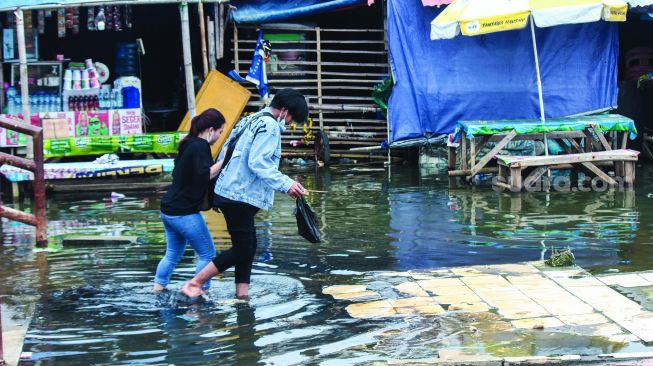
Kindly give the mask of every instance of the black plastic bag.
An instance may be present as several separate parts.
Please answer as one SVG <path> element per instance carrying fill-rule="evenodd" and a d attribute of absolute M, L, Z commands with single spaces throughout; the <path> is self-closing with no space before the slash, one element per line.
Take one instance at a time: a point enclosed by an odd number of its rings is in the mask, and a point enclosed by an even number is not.
<path fill-rule="evenodd" d="M 319 243 L 321 240 L 321 234 L 318 225 L 318 217 L 310 206 L 306 201 L 302 195 L 296 199 L 296 206 L 295 213 L 298 229 L 298 233 L 308 241 L 312 243 Z"/>

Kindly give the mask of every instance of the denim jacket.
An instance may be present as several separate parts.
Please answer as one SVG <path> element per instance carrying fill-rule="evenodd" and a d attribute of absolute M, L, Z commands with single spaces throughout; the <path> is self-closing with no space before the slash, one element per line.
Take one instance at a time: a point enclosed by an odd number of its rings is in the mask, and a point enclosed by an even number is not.
<path fill-rule="evenodd" d="M 262 112 L 271 112 L 267 107 L 259 112 L 241 119 L 233 129 L 223 146 L 228 146 L 231 140 L 244 128 L 246 129 L 236 143 L 232 156 L 227 165 L 222 168 L 216 183 L 214 193 L 232 200 L 247 203 L 262 209 L 268 210 L 273 207 L 274 191 L 286 193 L 295 181 L 278 171 L 281 154 L 281 134 L 286 128 L 270 116 L 262 115 Z M 218 158 L 221 161 L 224 157 L 225 149 L 223 148 Z"/>

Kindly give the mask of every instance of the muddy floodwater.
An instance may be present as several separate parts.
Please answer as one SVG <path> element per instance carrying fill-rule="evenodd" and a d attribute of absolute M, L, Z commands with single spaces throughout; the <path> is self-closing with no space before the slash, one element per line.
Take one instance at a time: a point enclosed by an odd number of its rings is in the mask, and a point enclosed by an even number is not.
<path fill-rule="evenodd" d="M 518 196 L 497 193 L 487 187 L 450 190 L 445 176 L 425 173 L 413 167 L 393 167 L 391 178 L 382 167 L 361 165 L 318 169 L 291 170 L 309 189 L 328 192 L 311 194 L 308 200 L 318 214 L 324 236 L 323 244 L 311 244 L 298 237 L 293 212 L 294 200 L 277 194 L 274 210 L 257 215 L 258 248 L 249 303 L 233 302 L 233 273 L 227 273 L 222 281 L 215 281 L 207 300 L 192 304 L 181 302 L 176 297 L 177 290 L 194 272 L 192 251 L 188 252 L 176 269 L 168 294 L 150 294 L 154 271 L 165 247 L 157 194 L 138 194 L 114 201 L 103 195 L 48 200 L 49 236 L 57 250 L 49 253 L 33 253 L 33 228 L 3 220 L 0 253 L 0 303 L 15 310 L 19 321 L 32 303 L 36 305 L 23 350 L 32 354 L 26 365 L 205 365 L 209 364 L 268 365 L 305 364 L 342 365 L 402 358 L 434 357 L 444 347 L 500 356 L 587 354 L 651 350 L 639 343 L 616 344 L 602 338 L 531 332 L 508 335 L 508 329 L 492 329 L 492 322 L 455 315 L 400 317 L 388 319 L 354 319 L 345 310 L 346 303 L 322 294 L 322 287 L 373 281 L 377 273 L 388 271 L 426 271 L 444 267 L 523 262 L 548 258 L 551 248 L 572 248 L 577 264 L 594 274 L 653 270 L 653 168 L 639 167 L 635 192 L 531 193 Z M 136 236 L 132 244 L 59 245 L 63 238 L 72 235 Z M 228 236 L 223 222 L 210 214 L 207 219 L 219 250 L 227 248 Z M 650 300 L 643 305 L 651 310 Z"/>

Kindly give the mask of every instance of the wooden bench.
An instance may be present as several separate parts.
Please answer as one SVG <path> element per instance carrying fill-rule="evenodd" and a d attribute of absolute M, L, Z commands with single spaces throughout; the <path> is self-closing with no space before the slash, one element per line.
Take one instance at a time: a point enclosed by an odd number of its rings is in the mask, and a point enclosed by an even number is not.
<path fill-rule="evenodd" d="M 493 184 L 497 187 L 503 189 L 508 189 L 512 192 L 519 192 L 523 189 L 529 189 L 550 169 L 579 169 L 596 176 L 611 187 L 618 186 L 617 181 L 602 170 L 597 165 L 615 166 L 615 175 L 622 177 L 625 188 L 632 188 L 635 178 L 635 164 L 638 159 L 639 152 L 632 150 L 622 149 L 615 150 L 573 154 L 542 156 L 518 156 L 500 155 L 496 156 L 499 169 L 499 176 Z M 572 173 L 572 184 L 575 184 L 574 180 L 576 175 Z M 526 170 L 530 171 L 524 179 L 523 175 Z"/>

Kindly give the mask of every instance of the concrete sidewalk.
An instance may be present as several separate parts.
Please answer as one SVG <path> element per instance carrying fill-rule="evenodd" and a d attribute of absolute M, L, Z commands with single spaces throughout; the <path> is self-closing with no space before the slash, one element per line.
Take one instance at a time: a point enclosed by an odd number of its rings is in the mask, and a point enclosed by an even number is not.
<path fill-rule="evenodd" d="M 615 289 L 625 289 L 653 287 L 653 272 L 645 272 L 599 276 L 593 276 L 579 267 L 550 268 L 539 262 L 451 268 L 426 272 L 379 272 L 368 282 L 355 285 L 325 287 L 322 291 L 338 300 L 350 302 L 345 308 L 351 317 L 358 318 L 390 318 L 406 316 L 441 316 L 474 314 L 475 319 L 483 319 L 493 327 L 487 332 L 537 331 L 574 336 L 600 337 L 607 342 L 621 344 L 640 342 L 646 347 L 648 342 L 653 342 L 653 313 Z M 518 357 L 494 357 L 488 354 L 473 354 L 445 348 L 439 350 L 438 363 L 481 360 L 503 364 L 525 362 L 530 358 Z M 652 352 L 606 354 L 598 358 L 608 360 L 642 358 L 653 358 Z M 548 359 L 540 354 L 528 362 L 545 362 L 581 361 L 581 355 L 558 356 Z M 387 288 L 379 288 L 379 283 L 388 283 Z"/>

